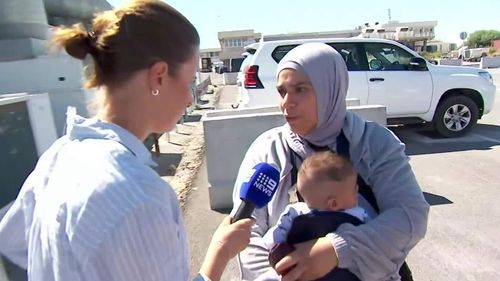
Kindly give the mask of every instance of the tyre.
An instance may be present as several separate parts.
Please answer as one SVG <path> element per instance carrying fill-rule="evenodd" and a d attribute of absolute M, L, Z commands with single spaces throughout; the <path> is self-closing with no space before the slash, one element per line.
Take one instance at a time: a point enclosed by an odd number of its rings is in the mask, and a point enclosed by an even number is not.
<path fill-rule="evenodd" d="M 435 130 L 441 135 L 449 138 L 462 136 L 471 130 L 473 126 L 477 123 L 479 111 L 477 104 L 471 99 L 465 96 L 452 96 L 442 101 L 438 106 L 434 115 L 433 122 Z"/>

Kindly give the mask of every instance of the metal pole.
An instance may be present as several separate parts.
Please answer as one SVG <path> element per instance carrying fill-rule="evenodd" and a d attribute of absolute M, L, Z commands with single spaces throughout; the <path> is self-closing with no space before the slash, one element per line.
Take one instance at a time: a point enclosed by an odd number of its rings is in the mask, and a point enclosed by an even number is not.
<path fill-rule="evenodd" d="M 160 154 L 159 137 L 160 136 L 156 133 L 153 133 L 154 144 L 156 155 L 157 156 L 161 155 Z"/>

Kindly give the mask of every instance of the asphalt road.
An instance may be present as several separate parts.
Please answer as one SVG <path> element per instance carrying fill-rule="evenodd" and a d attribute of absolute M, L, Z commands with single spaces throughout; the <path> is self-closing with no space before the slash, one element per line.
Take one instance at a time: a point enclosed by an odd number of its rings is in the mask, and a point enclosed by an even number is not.
<path fill-rule="evenodd" d="M 462 138 L 452 139 L 442 139 L 422 127 L 406 127 L 392 129 L 400 139 L 406 143 L 411 165 L 431 207 L 426 238 L 411 252 L 407 260 L 413 272 L 415 280 L 459 280 L 496 281 L 500 280 L 500 207 L 500 69 L 491 70 L 498 90 L 493 111 L 482 119 L 470 134 Z M 206 173 L 203 165 L 196 182 L 196 189 L 192 193 L 185 210 L 185 222 L 190 235 L 193 275 L 199 267 L 212 233 L 225 215 L 209 209 Z M 234 260 L 226 270 L 223 280 L 239 280 L 239 274 Z M 233 95 L 236 93 L 227 91 L 225 95 Z"/>

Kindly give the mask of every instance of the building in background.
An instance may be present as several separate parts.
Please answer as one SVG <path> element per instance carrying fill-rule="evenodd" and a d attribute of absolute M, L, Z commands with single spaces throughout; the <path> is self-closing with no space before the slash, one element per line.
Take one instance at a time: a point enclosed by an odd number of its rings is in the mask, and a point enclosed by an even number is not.
<path fill-rule="evenodd" d="M 0 61 L 12 61 L 33 58 L 47 54 L 47 40 L 50 36 L 51 27 L 62 25 L 70 25 L 78 22 L 82 22 L 88 27 L 91 23 L 92 18 L 94 13 L 113 8 L 106 0 L 2 0 L 0 3 Z"/>
<path fill-rule="evenodd" d="M 493 40 L 491 43 L 491 45 L 492 47 L 498 49 L 496 50 L 500 50 L 500 39 L 498 40 Z"/>
<path fill-rule="evenodd" d="M 437 25 L 437 21 L 402 22 L 396 21 L 389 21 L 386 23 L 376 23 L 372 26 L 366 24 L 361 30 L 361 36 L 364 38 L 378 38 L 398 41 L 415 50 L 417 45 L 421 46 L 426 50 L 427 42 L 435 38 L 435 28 Z"/>
<path fill-rule="evenodd" d="M 218 37 L 220 44 L 221 51 L 219 57 L 223 61 L 226 66 L 230 64 L 230 59 L 240 58 L 245 51 L 244 46 L 261 41 L 293 40 L 302 39 L 327 38 L 346 38 L 355 37 L 388 39 L 397 41 L 417 51 L 427 50 L 428 42 L 435 38 L 435 29 L 437 25 L 438 21 L 427 21 L 409 22 L 389 21 L 386 23 L 375 23 L 372 27 L 368 23 L 363 26 L 359 26 L 350 30 L 312 32 L 265 35 L 255 32 L 253 29 L 218 32 Z M 448 43 L 439 43 L 433 40 L 431 49 L 436 49 L 444 51 L 456 49 L 456 44 Z M 207 50 L 205 54 L 210 53 Z"/>
<path fill-rule="evenodd" d="M 206 49 L 201 49 L 200 52 L 200 70 L 203 72 L 208 72 L 212 71 L 212 66 L 215 65 L 220 65 L 223 63 L 220 59 L 221 48 L 208 48 Z"/>
<path fill-rule="evenodd" d="M 220 61 L 221 48 L 207 48 L 205 49 L 201 49 L 200 52 L 200 58 L 210 58 L 213 62 L 216 61 Z"/>
<path fill-rule="evenodd" d="M 219 57 L 225 66 L 230 66 L 230 60 L 242 58 L 242 55 L 245 51 L 244 47 L 250 44 L 260 41 L 262 35 L 261 33 L 257 33 L 252 29 L 247 30 L 242 30 L 230 31 L 218 32 L 218 39 L 220 43 L 221 51 Z"/>
<path fill-rule="evenodd" d="M 263 35 L 263 41 L 291 40 L 304 39 L 327 38 L 346 38 L 355 37 L 361 34 L 361 29 L 351 29 L 353 30 L 330 31 L 318 32 L 296 33 L 281 34 L 271 35 Z"/>
<path fill-rule="evenodd" d="M 458 47 L 456 43 L 445 42 L 438 40 L 430 40 L 432 41 L 428 41 L 426 47 L 424 48 L 423 42 L 416 43 L 415 46 L 415 50 L 418 52 L 427 52 L 432 53 L 439 52 L 443 54 L 447 54 L 451 52 L 452 51 L 457 50 Z"/>

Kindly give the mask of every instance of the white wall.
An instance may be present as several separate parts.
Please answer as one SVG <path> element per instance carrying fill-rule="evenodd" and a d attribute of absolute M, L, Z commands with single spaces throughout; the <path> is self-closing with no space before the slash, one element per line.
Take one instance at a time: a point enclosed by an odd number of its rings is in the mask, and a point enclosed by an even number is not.
<path fill-rule="evenodd" d="M 0 96 L 0 105 L 9 104 L 20 102 L 26 102 L 31 127 L 38 156 L 41 156 L 52 144 L 58 137 L 53 117 L 52 107 L 50 103 L 49 95 L 47 93 L 35 94 L 30 95 L 23 93 L 19 94 L 9 94 Z"/>
<path fill-rule="evenodd" d="M 230 208 L 232 205 L 232 191 L 240 165 L 248 148 L 255 139 L 262 133 L 272 128 L 280 126 L 285 123 L 285 119 L 277 107 L 267 107 L 263 108 L 253 108 L 237 110 L 212 111 L 202 118 L 204 130 L 208 180 L 210 185 L 209 190 L 210 204 L 212 209 L 219 209 Z M 359 106 L 349 107 L 350 110 L 355 112 L 364 118 L 381 124 L 386 126 L 386 110 L 385 106 L 374 105 L 370 106 Z"/>
<path fill-rule="evenodd" d="M 27 106 L 32 130 L 38 155 L 41 156 L 52 144 L 58 137 L 55 124 L 54 122 L 52 109 L 48 93 L 44 93 L 42 94 L 37 94 L 29 95 L 27 102 Z"/>
<path fill-rule="evenodd" d="M 209 190 L 210 204 L 212 209 L 220 209 L 232 206 L 231 194 L 238 170 L 245 152 L 256 137 L 270 128 L 281 126 L 285 123 L 284 116 L 280 113 L 263 113 L 261 114 L 252 114 L 236 115 L 208 118 L 203 119 L 207 165 L 208 180 L 210 184 Z"/>
<path fill-rule="evenodd" d="M 251 107 L 247 108 L 229 109 L 216 110 L 205 113 L 204 118 L 206 120 L 211 120 L 215 118 L 216 117 L 223 117 L 236 116 L 252 114 L 273 113 L 277 113 L 281 112 L 279 106 L 267 106 L 265 107 Z"/>
<path fill-rule="evenodd" d="M 484 69 L 491 68 L 499 68 L 500 66 L 500 57 L 483 57 L 480 62 L 480 68 Z"/>
<path fill-rule="evenodd" d="M 463 65 L 462 64 L 462 60 L 458 59 L 440 59 L 439 61 L 438 59 L 438 64 L 441 65 L 459 66 Z"/>
<path fill-rule="evenodd" d="M 73 58 L 63 53 L 64 54 L 39 57 L 33 59 L 4 62 L 0 62 L 0 95 L 7 93 L 15 93 L 24 92 L 29 94 L 48 93 L 56 129 L 57 136 L 62 136 L 65 124 L 67 107 L 72 106 L 76 108 L 79 115 L 86 117 L 90 116 L 88 106 L 93 97 L 93 92 L 82 88 L 83 73 L 82 69 L 83 65 L 81 61 Z"/>
<path fill-rule="evenodd" d="M 57 134 L 59 137 L 63 134 L 66 122 L 66 113 L 68 106 L 75 107 L 78 115 L 85 117 L 90 117 L 89 106 L 93 98 L 92 92 L 81 89 L 60 89 L 56 90 L 49 91 L 50 98 Z"/>
<path fill-rule="evenodd" d="M 81 88 L 82 82 L 82 65 L 81 61 L 72 58 L 66 55 L 50 56 L 38 57 L 34 59 L 4 62 L 0 62 L 0 94 L 9 93 L 17 93 L 21 92 L 32 93 L 49 92 L 56 89 L 76 89 Z M 64 78 L 64 81 L 59 81 L 59 78 Z"/>
<path fill-rule="evenodd" d="M 236 72 L 226 72 L 224 73 L 223 74 L 223 84 L 226 85 L 236 85 L 237 83 L 237 77 L 238 73 Z"/>

